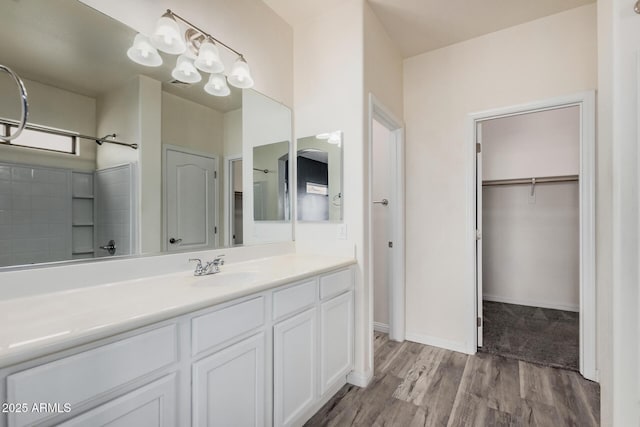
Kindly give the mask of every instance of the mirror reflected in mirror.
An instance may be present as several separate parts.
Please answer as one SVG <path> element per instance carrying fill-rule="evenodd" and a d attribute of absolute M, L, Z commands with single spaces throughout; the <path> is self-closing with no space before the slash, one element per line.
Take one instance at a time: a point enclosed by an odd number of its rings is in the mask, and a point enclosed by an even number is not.
<path fill-rule="evenodd" d="M 288 208 L 290 204 L 289 197 L 289 141 L 283 141 L 253 148 L 253 177 L 254 221 L 282 221 L 290 219 L 290 212 Z"/>
<path fill-rule="evenodd" d="M 0 143 L 0 267 L 83 259 L 92 259 L 176 251 L 189 251 L 292 239 L 292 230 L 256 234 L 249 200 L 253 173 L 242 164 L 258 144 L 251 134 L 278 133 L 278 141 L 291 139 L 290 109 L 252 89 L 239 89 L 230 84 L 227 96 L 215 96 L 205 88 L 209 75 L 203 71 L 202 81 L 190 85 L 171 76 L 177 57 L 160 52 L 163 64 L 152 68 L 131 60 L 127 54 L 138 32 L 76 0 L 52 0 L 44 2 L 3 2 L 0 6 L 0 36 L 4 39 L 0 62 L 16 71 L 24 80 L 29 96 L 29 128 L 11 143 Z M 5 75 L 0 76 L 0 133 L 11 134 L 21 113 L 15 84 Z M 237 56 L 220 56 L 228 71 L 236 69 Z M 265 206 L 277 205 L 282 212 L 291 212 L 280 200 L 264 200 Z M 279 121 L 264 122 L 264 117 L 278 113 Z M 279 197 L 277 191 L 261 197 Z"/>
<path fill-rule="evenodd" d="M 297 220 L 302 221 L 342 221 L 342 203 L 343 199 L 342 180 L 342 132 L 334 131 L 304 138 L 297 139 Z"/>

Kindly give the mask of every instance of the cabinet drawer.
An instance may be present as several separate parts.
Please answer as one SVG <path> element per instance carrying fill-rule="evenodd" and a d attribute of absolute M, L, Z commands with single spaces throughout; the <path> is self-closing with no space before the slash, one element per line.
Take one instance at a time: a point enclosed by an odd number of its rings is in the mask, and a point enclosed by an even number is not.
<path fill-rule="evenodd" d="M 316 290 L 316 279 L 284 289 L 274 292 L 273 299 L 273 318 L 274 320 L 310 306 L 314 304 L 316 300 L 317 291 Z"/>
<path fill-rule="evenodd" d="M 127 383 L 178 361 L 176 326 L 171 324 L 163 327 L 30 369 L 11 375 L 7 379 L 7 396 L 9 402 L 34 403 L 48 403 L 71 404 L 72 410 L 79 405 Z M 53 414 L 33 412 L 20 414 L 9 414 L 8 423 L 10 427 L 24 426 L 48 417 Z"/>
<path fill-rule="evenodd" d="M 353 276 L 351 268 L 326 275 L 320 278 L 320 299 L 326 299 L 339 294 L 352 288 L 353 282 Z"/>
<path fill-rule="evenodd" d="M 142 387 L 59 425 L 61 427 L 86 427 L 111 426 L 137 426 L 170 427 L 177 425 L 176 420 L 176 374 L 174 373 Z"/>
<path fill-rule="evenodd" d="M 264 325 L 265 321 L 265 302 L 263 296 L 243 302 L 197 317 L 192 320 L 192 355 L 194 356 L 236 337 Z"/>

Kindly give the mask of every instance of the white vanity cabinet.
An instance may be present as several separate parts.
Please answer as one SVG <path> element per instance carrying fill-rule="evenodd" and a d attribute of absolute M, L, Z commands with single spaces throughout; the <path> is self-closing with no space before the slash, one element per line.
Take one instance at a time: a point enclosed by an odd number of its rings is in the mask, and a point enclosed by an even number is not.
<path fill-rule="evenodd" d="M 346 376 L 353 367 L 353 273 L 351 268 L 338 270 L 260 292 L 57 353 L 0 369 L 0 402 L 59 404 L 56 408 L 44 412 L 0 413 L 0 427 L 45 426 L 61 425 L 66 426 L 204 427 L 215 426 L 279 427 L 301 425 L 346 382 Z M 71 411 L 64 411 L 64 403 L 70 404 Z"/>
<path fill-rule="evenodd" d="M 171 374 L 122 396 L 61 424 L 60 427 L 92 427 L 97 426 L 124 427 L 134 426 L 139 427 L 171 427 L 176 425 L 176 385 L 176 374 Z"/>
<path fill-rule="evenodd" d="M 239 342 L 197 362 L 193 366 L 192 391 L 193 413 L 193 426 L 199 427 L 216 426 L 235 426 L 260 427 L 265 425 L 265 379 L 266 375 L 265 362 L 265 334 L 263 332 Z"/>
<path fill-rule="evenodd" d="M 320 310 L 320 378 L 321 394 L 325 394 L 338 381 L 352 370 L 353 362 L 353 321 L 354 316 L 353 299 L 353 292 L 349 291 L 339 296 L 334 297 L 322 303 Z"/>
<path fill-rule="evenodd" d="M 313 307 L 293 317 L 278 323 L 274 326 L 274 426 L 288 426 L 302 416 L 313 404 L 318 395 L 317 390 L 317 372 L 318 368 L 317 343 L 317 309 Z"/>
<path fill-rule="evenodd" d="M 282 319 L 276 322 L 273 329 L 274 339 L 274 423 L 276 427 L 302 425 L 327 399 L 335 391 L 346 382 L 346 376 L 353 368 L 353 330 L 354 326 L 353 295 L 353 273 L 351 268 L 323 275 L 313 280 L 275 292 L 273 297 L 274 305 L 274 319 Z"/>

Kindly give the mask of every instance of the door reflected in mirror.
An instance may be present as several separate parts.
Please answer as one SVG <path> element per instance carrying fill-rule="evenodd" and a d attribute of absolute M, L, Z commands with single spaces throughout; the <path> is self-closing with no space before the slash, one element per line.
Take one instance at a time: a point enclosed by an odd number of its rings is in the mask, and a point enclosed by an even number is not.
<path fill-rule="evenodd" d="M 253 189 L 254 221 L 286 221 L 290 219 L 289 200 L 289 141 L 284 141 L 255 147 L 253 151 Z"/>
<path fill-rule="evenodd" d="M 298 139 L 297 144 L 297 217 L 298 221 L 342 221 L 342 203 L 343 199 L 342 180 L 342 132 L 336 131 Z"/>

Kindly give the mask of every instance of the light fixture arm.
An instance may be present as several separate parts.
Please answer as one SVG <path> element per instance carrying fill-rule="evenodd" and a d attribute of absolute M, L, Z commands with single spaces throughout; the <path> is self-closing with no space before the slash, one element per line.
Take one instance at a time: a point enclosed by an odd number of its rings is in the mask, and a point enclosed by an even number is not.
<path fill-rule="evenodd" d="M 214 40 L 218 44 L 224 47 L 237 55 L 244 61 L 244 55 L 226 44 L 219 40 L 200 28 L 184 18 L 169 9 L 168 8 L 164 16 L 170 16 L 180 21 L 196 30 L 202 34 L 207 38 Z"/>

